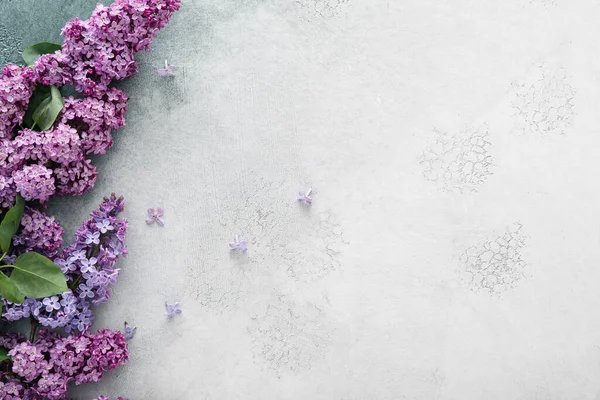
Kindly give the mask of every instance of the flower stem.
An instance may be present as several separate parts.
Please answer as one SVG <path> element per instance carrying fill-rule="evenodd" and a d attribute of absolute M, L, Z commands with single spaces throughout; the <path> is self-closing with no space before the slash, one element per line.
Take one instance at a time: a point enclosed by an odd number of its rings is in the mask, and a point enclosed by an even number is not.
<path fill-rule="evenodd" d="M 39 326 L 39 322 L 35 319 L 34 320 L 33 315 L 30 319 L 31 326 L 29 342 L 30 341 L 32 344 L 34 340 L 36 335 L 38 326 Z"/>
<path fill-rule="evenodd" d="M 75 281 L 69 286 L 70 289 L 74 289 L 76 287 L 80 280 L 82 276 L 82 274 L 79 274 Z"/>
<path fill-rule="evenodd" d="M 3 252 L 5 253 L 0 257 L 0 262 L 4 259 L 7 254 L 7 252 Z"/>
<path fill-rule="evenodd" d="M 113 232 L 114 231 L 110 230 L 105 233 L 101 233 L 99 237 L 99 241 L 98 245 L 94 246 L 88 253 L 88 258 L 94 257 L 99 253 L 101 245 L 103 241 L 109 234 Z M 69 287 L 70 289 L 74 289 L 77 285 L 81 279 L 82 275 L 83 274 L 79 274 L 75 280 Z"/>

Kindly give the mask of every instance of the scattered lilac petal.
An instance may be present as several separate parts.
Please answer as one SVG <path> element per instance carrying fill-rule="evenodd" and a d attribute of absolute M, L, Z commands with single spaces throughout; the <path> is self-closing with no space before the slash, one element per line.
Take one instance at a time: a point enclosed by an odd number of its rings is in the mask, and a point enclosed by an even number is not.
<path fill-rule="evenodd" d="M 166 302 L 165 301 L 166 313 L 167 317 L 171 319 L 175 317 L 177 315 L 182 313 L 181 307 L 180 307 L 179 303 L 170 304 Z"/>
<path fill-rule="evenodd" d="M 164 226 L 164 221 L 161 217 L 163 216 L 164 212 L 165 211 L 161 208 L 153 209 L 155 208 L 150 208 L 147 210 L 148 216 L 146 220 L 147 224 L 150 225 L 156 222 L 158 226 Z"/>
<path fill-rule="evenodd" d="M 163 68 L 157 68 L 157 71 L 158 75 L 162 77 L 175 76 L 175 75 L 177 68 L 176 66 L 168 64 L 167 60 L 165 60 L 165 67 Z"/>
<path fill-rule="evenodd" d="M 135 336 L 137 329 L 137 327 L 131 327 L 125 320 L 124 325 L 124 337 L 126 341 L 133 339 L 134 335 Z"/>
<path fill-rule="evenodd" d="M 229 243 L 229 247 L 231 251 L 246 252 L 247 250 L 247 241 L 242 238 L 241 239 L 239 235 L 235 235 L 234 240 Z"/>
<path fill-rule="evenodd" d="M 311 191 L 312 193 L 312 188 L 309 188 L 306 192 L 300 191 L 298 194 L 298 199 L 297 197 L 298 202 L 305 206 L 310 206 L 312 203 L 312 197 L 310 197 Z"/>

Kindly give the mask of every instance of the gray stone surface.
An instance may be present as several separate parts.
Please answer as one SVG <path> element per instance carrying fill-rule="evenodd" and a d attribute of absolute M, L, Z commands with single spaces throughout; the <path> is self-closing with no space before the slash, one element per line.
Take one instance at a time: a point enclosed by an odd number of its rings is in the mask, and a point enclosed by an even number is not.
<path fill-rule="evenodd" d="M 95 161 L 101 174 L 95 189 L 84 197 L 55 200 L 50 207 L 71 232 L 104 195 L 114 191 L 127 197 L 130 257 L 121 262 L 122 274 L 111 302 L 99 308 L 95 327 L 121 328 L 124 319 L 138 327 L 129 363 L 101 382 L 75 390 L 77 400 L 104 393 L 137 399 L 528 400 L 600 400 L 600 322 L 596 305 L 600 302 L 599 153 L 600 58 L 598 54 L 600 3 L 593 0 L 416 0 L 400 1 L 378 0 L 184 0 L 182 9 L 154 43 L 152 53 L 139 54 L 140 73 L 122 85 L 131 97 L 126 127 L 117 133 L 115 148 Z M 90 14 L 94 1 L 0 0 L 0 56 L 3 62 L 17 57 L 18 49 L 34 41 L 55 40 L 66 19 Z M 250 241 L 247 257 L 230 257 L 226 242 L 238 232 Z M 315 187 L 314 206 L 307 212 L 294 203 L 296 191 Z M 164 206 L 166 227 L 145 225 L 145 209 Z M 164 300 L 181 302 L 184 314 L 171 322 L 164 317 Z M 167 59 L 181 69 L 173 79 L 162 79 L 153 72 Z"/>

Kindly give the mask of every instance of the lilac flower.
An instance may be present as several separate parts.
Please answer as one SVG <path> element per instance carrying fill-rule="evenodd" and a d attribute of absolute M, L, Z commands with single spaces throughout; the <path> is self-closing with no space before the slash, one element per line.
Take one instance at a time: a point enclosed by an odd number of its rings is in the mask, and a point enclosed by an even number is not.
<path fill-rule="evenodd" d="M 53 297 L 43 299 L 42 304 L 46 306 L 45 308 L 47 312 L 51 312 L 54 310 L 58 310 L 60 309 L 60 305 L 59 301 L 58 296 L 51 296 Z"/>
<path fill-rule="evenodd" d="M 166 59 L 165 62 L 165 67 L 163 68 L 157 68 L 157 72 L 161 77 L 174 76 L 177 69 L 177 67 L 173 65 L 169 65 Z"/>
<path fill-rule="evenodd" d="M 137 71 L 134 54 L 148 49 L 158 30 L 165 26 L 174 12 L 180 8 L 180 0 L 118 0 L 108 7 L 98 5 L 90 19 L 83 21 L 76 18 L 67 23 L 62 32 L 64 42 L 61 50 L 40 56 L 32 67 L 6 65 L 0 72 L 0 210 L 11 207 L 18 192 L 28 201 L 46 202 L 53 195 L 81 195 L 95 185 L 97 170 L 86 157 L 90 154 L 103 154 L 113 145 L 112 132 L 125 124 L 124 114 L 127 108 L 127 95 L 121 90 L 109 87 L 112 81 L 127 78 Z M 70 84 L 87 97 L 65 99 L 65 105 L 51 129 L 41 132 L 22 127 L 32 93 L 38 84 L 62 86 Z M 169 75 L 175 73 L 175 68 L 166 64 L 165 73 Z"/>
<path fill-rule="evenodd" d="M 312 188 L 309 188 L 306 192 L 306 193 L 301 191 L 298 193 L 298 197 L 297 199 L 302 205 L 306 206 L 310 206 L 312 203 L 312 198 L 310 197 L 311 191 L 312 193 Z"/>
<path fill-rule="evenodd" d="M 171 319 L 178 315 L 182 313 L 179 303 L 170 304 L 166 302 L 165 301 L 166 313 L 167 317 Z"/>
<path fill-rule="evenodd" d="M 72 262 L 79 260 L 87 259 L 85 250 L 76 250 L 72 252 L 69 258 L 69 260 Z"/>
<path fill-rule="evenodd" d="M 234 239 L 229 243 L 229 247 L 231 251 L 246 252 L 247 250 L 247 241 L 242 238 L 239 237 L 239 235 L 235 235 Z"/>
<path fill-rule="evenodd" d="M 100 230 L 100 232 L 104 234 L 105 233 L 109 230 L 111 230 L 115 228 L 111 225 L 109 220 L 107 219 L 100 222 L 96 223 L 96 227 Z"/>
<path fill-rule="evenodd" d="M 85 284 L 80 284 L 79 287 L 80 292 L 79 297 L 83 299 L 88 298 L 92 298 L 96 295 L 93 291 L 94 286 L 88 286 Z"/>
<path fill-rule="evenodd" d="M 98 232 L 90 232 L 86 233 L 86 238 L 85 243 L 88 244 L 99 244 L 100 240 L 99 241 L 100 233 Z"/>
<path fill-rule="evenodd" d="M 104 92 L 95 93 L 91 96 L 84 98 L 76 98 L 70 97 L 65 100 L 65 106 L 61 114 L 61 123 L 67 125 L 78 130 L 80 138 L 79 145 L 80 151 L 84 154 L 104 154 L 113 144 L 112 131 L 120 128 L 125 125 L 124 114 L 127 108 L 127 102 L 128 98 L 125 92 L 115 88 L 111 88 Z"/>
<path fill-rule="evenodd" d="M 16 189 L 23 197 L 27 201 L 38 200 L 44 203 L 55 193 L 55 179 L 52 173 L 53 172 L 43 165 L 34 164 L 32 165 L 23 167 L 23 168 L 14 172 L 12 176 Z"/>
<path fill-rule="evenodd" d="M 164 226 L 164 222 L 162 218 L 164 211 L 161 207 L 156 209 L 152 208 L 147 209 L 148 217 L 146 220 L 147 224 L 152 224 L 155 222 L 160 226 Z"/>
<path fill-rule="evenodd" d="M 10 64 L 2 68 L 0 76 L 0 139 L 10 137 L 13 129 L 17 126 L 21 124 L 25 115 L 29 101 L 34 89 L 34 72 L 29 68 Z"/>
<path fill-rule="evenodd" d="M 27 342 L 17 344 L 10 352 L 12 359 L 12 372 L 23 377 L 27 381 L 31 381 L 37 378 L 41 374 L 43 373 L 46 368 L 47 364 L 44 359 L 44 355 L 33 345 Z"/>
<path fill-rule="evenodd" d="M 92 306 L 107 302 L 111 294 L 110 286 L 116 283 L 120 271 L 115 266 L 119 256 L 127 255 L 127 249 L 124 243 L 127 221 L 115 218 L 124 208 L 123 199 L 113 195 L 109 198 L 105 198 L 99 208 L 91 213 L 91 217 L 77 230 L 73 243 L 61 252 L 60 256 L 54 258 L 55 263 L 60 266 L 68 282 L 78 282 L 77 286 L 62 294 L 46 299 L 27 299 L 21 304 L 12 304 L 4 299 L 3 317 L 11 322 L 32 316 L 39 321 L 41 325 L 52 328 L 63 328 L 68 332 L 75 330 L 83 331 L 89 329 L 93 319 Z M 99 233 L 97 223 L 101 221 L 108 221 L 113 228 L 103 235 Z M 43 223 L 39 226 L 47 226 L 45 219 L 38 219 Z M 56 301 L 61 305 L 57 309 Z M 46 248 L 55 249 L 54 245 Z M 94 253 L 94 257 L 87 256 Z"/>
<path fill-rule="evenodd" d="M 137 327 L 130 327 L 127 322 L 124 322 L 124 337 L 126 341 L 133 339 L 137 330 Z"/>
<path fill-rule="evenodd" d="M 59 251 L 63 241 L 62 236 L 64 231 L 61 225 L 55 221 L 54 217 L 50 217 L 38 210 L 26 207 L 21 222 L 21 230 L 13 239 L 13 245 L 16 251 L 20 254 L 31 251 L 37 252 L 51 258 L 55 256 Z"/>
<path fill-rule="evenodd" d="M 0 372 L 0 398 L 9 400 L 24 399 L 46 399 L 57 400 L 66 398 L 67 394 L 68 384 L 73 383 L 77 385 L 101 379 L 104 373 L 124 364 L 129 357 L 127 345 L 121 331 L 99 330 L 96 334 L 86 333 L 64 337 L 58 334 L 43 330 L 39 334 L 38 339 L 33 343 L 26 341 L 23 337 L 8 333 L 0 333 L 0 341 L 9 351 L 11 362 L 8 366 L 11 373 Z"/>
<path fill-rule="evenodd" d="M 134 56 L 136 52 L 148 49 L 157 31 L 166 25 L 174 11 L 179 10 L 181 0 L 119 0 L 109 6 L 98 5 L 89 20 L 83 21 L 76 18 L 67 23 L 62 32 L 64 39 L 62 49 L 51 55 L 39 58 L 35 63 L 34 68 L 38 81 L 46 85 L 61 85 L 71 82 L 76 90 L 88 94 L 105 90 L 112 81 L 126 78 L 138 71 Z"/>
<path fill-rule="evenodd" d="M 95 266 L 97 262 L 97 258 L 93 257 L 89 258 L 91 259 L 84 259 L 80 261 L 81 266 L 80 269 L 81 273 L 87 273 L 85 272 L 96 271 Z"/>
<path fill-rule="evenodd" d="M 70 332 L 74 329 L 76 329 L 82 332 L 86 331 L 90 327 L 93 320 L 93 316 L 91 311 L 87 303 L 81 303 L 81 310 L 77 313 L 75 315 L 71 320 L 67 326 L 65 326 L 65 331 Z"/>

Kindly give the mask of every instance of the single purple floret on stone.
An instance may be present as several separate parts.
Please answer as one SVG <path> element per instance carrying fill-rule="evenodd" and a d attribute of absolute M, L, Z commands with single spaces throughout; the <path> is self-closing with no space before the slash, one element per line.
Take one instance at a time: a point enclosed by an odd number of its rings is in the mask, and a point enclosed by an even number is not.
<path fill-rule="evenodd" d="M 166 302 L 165 301 L 166 313 L 167 317 L 171 319 L 178 315 L 182 313 L 181 307 L 180 307 L 179 303 L 170 304 Z"/>
<path fill-rule="evenodd" d="M 164 212 L 165 211 L 161 208 L 153 209 L 155 208 L 150 208 L 147 210 L 148 216 L 145 222 L 149 225 L 150 225 L 156 222 L 158 226 L 162 226 L 164 225 L 164 221 L 161 217 L 163 216 Z"/>
<path fill-rule="evenodd" d="M 163 68 L 157 68 L 157 73 L 162 77 L 175 76 L 175 75 L 177 68 L 176 66 L 167 64 L 169 63 L 165 59 L 165 67 Z"/>
<path fill-rule="evenodd" d="M 137 327 L 132 327 L 126 322 L 124 322 L 124 337 L 126 341 L 130 340 L 134 337 L 137 330 Z"/>
<path fill-rule="evenodd" d="M 298 193 L 298 197 L 297 199 L 302 205 L 309 206 L 312 204 L 312 197 L 309 196 L 312 192 L 312 187 L 305 192 L 301 191 Z"/>
<path fill-rule="evenodd" d="M 229 243 L 229 247 L 231 251 L 246 252 L 247 250 L 247 241 L 242 238 L 238 235 L 235 235 L 234 240 Z"/>

